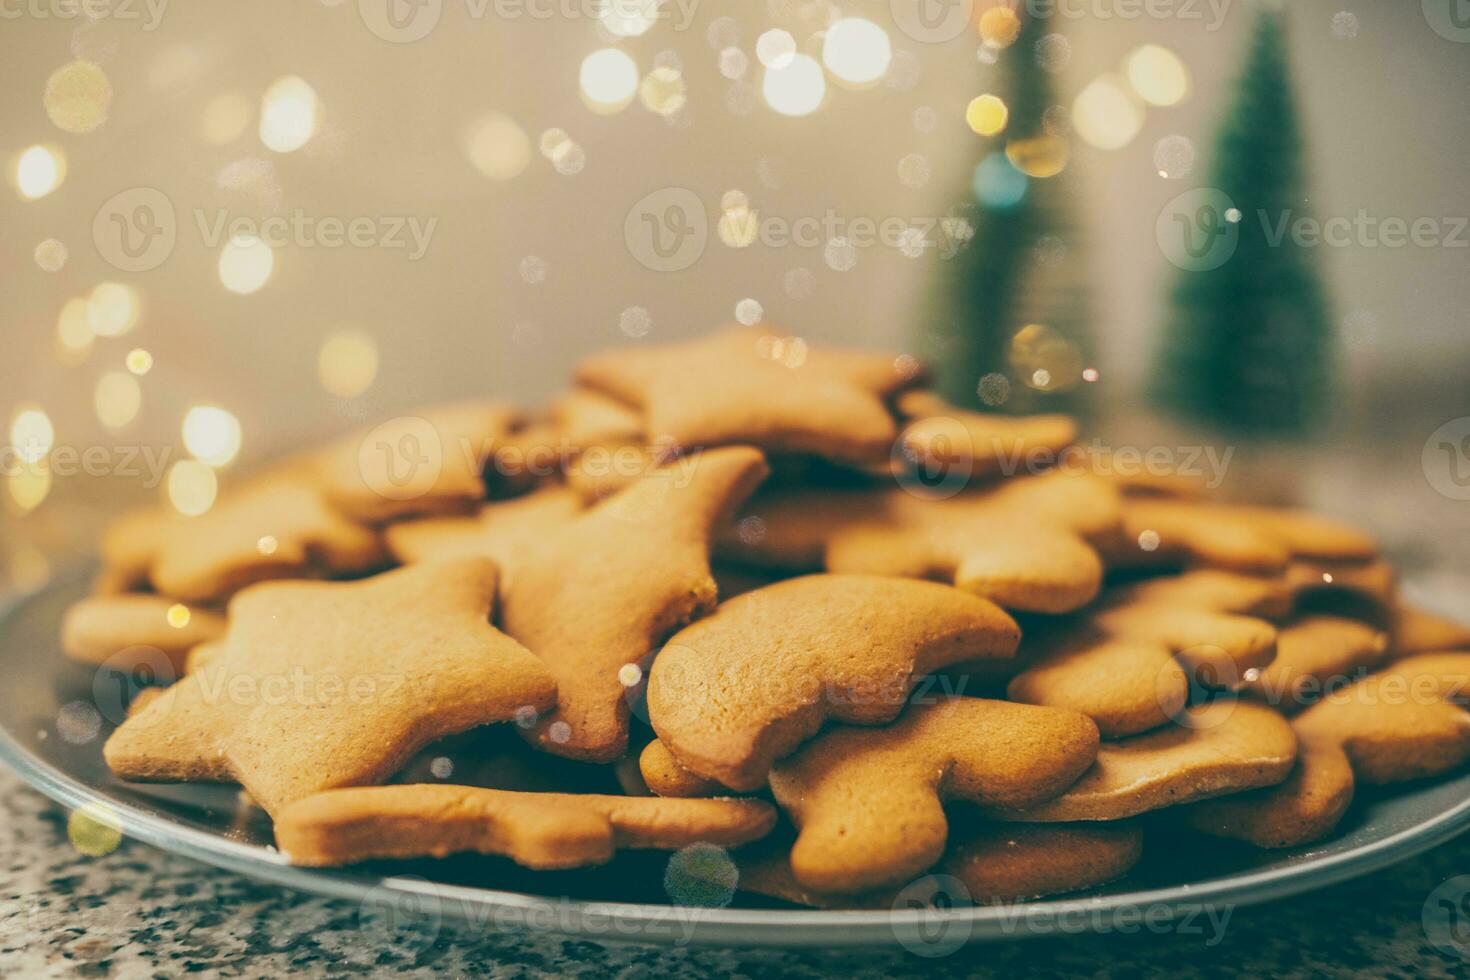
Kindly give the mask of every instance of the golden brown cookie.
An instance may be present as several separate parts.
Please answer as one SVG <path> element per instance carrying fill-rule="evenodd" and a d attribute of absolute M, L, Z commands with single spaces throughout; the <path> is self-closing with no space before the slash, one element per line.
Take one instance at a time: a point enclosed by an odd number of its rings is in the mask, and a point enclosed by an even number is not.
<path fill-rule="evenodd" d="M 618 849 L 647 848 L 674 850 L 700 842 L 732 847 L 763 837 L 776 822 L 772 806 L 757 800 L 679 800 L 557 793 L 524 793 L 466 786 L 423 784 L 329 790 L 300 800 L 284 808 L 275 822 L 276 843 L 295 865 L 329 866 L 382 858 L 442 857 L 465 851 L 503 855 L 527 867 L 539 869 L 567 868 L 606 863 Z"/>
<path fill-rule="evenodd" d="M 599 392 L 585 388 L 574 388 L 552 401 L 551 414 L 572 448 L 564 468 L 568 486 L 586 501 L 599 500 L 621 489 L 657 466 L 658 449 L 646 445 L 642 415 L 626 405 Z"/>
<path fill-rule="evenodd" d="M 1191 827 L 1213 836 L 1242 840 L 1262 848 L 1294 847 L 1322 839 L 1334 830 L 1352 801 L 1356 784 L 1349 759 L 1335 739 L 1311 736 L 1298 732 L 1299 751 L 1289 779 L 1277 786 L 1245 792 L 1203 802 L 1188 808 L 1186 816 Z"/>
<path fill-rule="evenodd" d="M 726 795 L 729 791 L 717 781 L 700 776 L 685 768 L 659 740 L 655 739 L 646 746 L 639 755 L 638 764 L 641 777 L 646 788 L 654 794 L 663 797 L 688 798 Z"/>
<path fill-rule="evenodd" d="M 604 353 L 584 361 L 575 372 L 579 384 L 599 390 L 641 411 L 650 440 L 666 438 L 685 450 L 736 443 L 752 445 L 772 453 L 803 453 L 852 464 L 887 460 L 898 431 L 884 399 L 917 380 L 920 371 L 914 359 L 872 352 L 809 347 L 799 338 L 780 335 L 769 329 L 732 327 L 692 341 L 657 347 L 644 346 Z"/>
<path fill-rule="evenodd" d="M 1278 632 L 1276 659 L 1253 675 L 1247 675 L 1243 690 L 1263 700 L 1287 714 L 1293 714 L 1317 700 L 1325 690 L 1383 662 L 1388 656 L 1388 636 L 1369 624 L 1337 616 L 1309 615 L 1298 618 Z"/>
<path fill-rule="evenodd" d="M 1160 590 L 1123 589 L 1111 594 L 1101 606 L 1067 623 L 1041 627 L 1027 636 L 1026 667 L 1010 681 L 1006 692 L 1013 701 L 1073 709 L 1092 717 L 1106 737 L 1136 735 L 1168 723 L 1186 706 L 1193 687 L 1235 689 L 1274 659 L 1276 646 L 1276 628 L 1263 620 L 1155 599 Z M 1183 603 L 1191 600 L 1190 589 L 1177 589 Z"/>
<path fill-rule="evenodd" d="M 1373 559 L 1377 545 L 1371 537 L 1349 525 L 1304 511 L 1182 500 L 1129 498 L 1123 506 L 1124 541 L 1121 548 L 1108 556 L 1117 564 L 1196 564 L 1258 574 L 1282 572 L 1293 559 L 1354 562 Z"/>
<path fill-rule="evenodd" d="M 150 587 L 150 572 L 161 542 L 176 525 L 188 520 L 172 509 L 148 507 L 128 511 L 111 522 L 103 533 L 100 549 L 103 566 L 94 585 L 94 593 L 102 595 L 136 592 Z"/>
<path fill-rule="evenodd" d="M 1393 572 L 1386 562 L 1336 563 L 1293 561 L 1279 574 L 1255 575 L 1210 568 L 1202 568 L 1149 578 L 1125 587 L 1126 594 L 1135 601 L 1151 601 L 1278 620 L 1286 618 L 1308 597 L 1316 593 L 1343 592 L 1352 594 L 1375 606 L 1387 606 L 1392 600 L 1395 585 Z"/>
<path fill-rule="evenodd" d="M 1009 657 L 1019 640 L 1019 628 L 1006 614 L 985 599 L 936 583 L 853 575 L 815 575 L 785 581 L 735 597 L 709 616 L 674 635 L 653 662 L 647 694 L 648 716 L 664 747 L 688 770 L 739 791 L 763 786 L 771 764 L 814 735 L 827 718 L 857 724 L 881 724 L 897 717 L 918 678 L 948 664 L 978 657 Z"/>
<path fill-rule="evenodd" d="M 942 803 L 958 799 L 996 807 L 1026 808 L 1055 797 L 1078 779 L 1098 755 L 1098 731 L 1089 719 L 1074 712 L 974 698 L 951 698 L 911 705 L 895 724 L 879 728 L 832 728 L 771 769 L 769 785 L 776 800 L 800 831 L 790 857 L 792 873 L 803 886 L 822 893 L 857 892 L 904 883 L 934 865 L 944 852 L 949 828 Z"/>
<path fill-rule="evenodd" d="M 68 608 L 61 627 L 61 648 L 72 659 L 91 664 L 106 664 L 118 670 L 129 670 L 137 666 L 159 667 L 156 656 L 162 653 L 174 676 L 160 679 L 166 682 L 182 673 L 186 653 L 195 646 L 217 638 L 225 631 L 225 618 L 215 611 L 187 606 L 166 597 L 142 594 L 120 594 L 83 598 Z"/>
<path fill-rule="evenodd" d="M 155 590 L 187 602 L 206 603 L 223 600 L 248 584 L 274 579 L 357 575 L 384 565 L 387 556 L 379 534 L 346 518 L 328 506 L 303 465 L 292 463 L 261 473 L 237 489 L 222 494 L 216 505 L 203 515 L 174 523 L 158 537 L 149 572 Z"/>
<path fill-rule="evenodd" d="M 1421 654 L 1394 662 L 1385 669 L 1330 694 L 1298 716 L 1295 724 L 1304 737 L 1334 741 L 1347 753 L 1358 781 L 1376 785 L 1436 776 L 1460 767 L 1470 758 L 1470 712 L 1461 705 L 1470 691 L 1470 653 Z"/>
<path fill-rule="evenodd" d="M 985 812 L 997 819 L 1037 822 L 1123 819 L 1151 810 L 1283 782 L 1290 775 L 1297 752 L 1297 740 L 1290 724 L 1275 710 L 1249 701 L 1222 700 L 1188 709 L 1182 716 L 1183 723 L 1114 742 L 1103 742 L 1094 765 L 1069 791 L 1046 802 L 1026 808 L 989 807 Z"/>
<path fill-rule="evenodd" d="M 1394 656 L 1401 657 L 1421 653 L 1444 651 L 1470 650 L 1470 627 L 1450 618 L 1401 600 L 1396 606 L 1392 627 L 1392 650 Z"/>
<path fill-rule="evenodd" d="M 970 900 L 976 904 L 1021 901 L 1093 888 L 1123 877 L 1142 857 L 1143 832 L 1135 823 L 1024 825 L 960 819 L 951 829 L 949 848 L 932 872 L 954 877 L 964 886 Z M 823 894 L 803 886 L 790 870 L 790 841 L 775 841 L 776 834 L 737 853 L 741 890 L 819 908 L 893 909 L 904 894 L 891 888 L 850 895 Z"/>
<path fill-rule="evenodd" d="M 111 771 L 124 779 L 238 781 L 271 814 L 298 799 L 324 789 L 382 782 L 430 740 L 551 707 L 556 685 L 536 656 L 489 624 L 496 586 L 495 565 L 485 558 L 417 565 L 359 582 L 334 584 L 295 582 L 262 584 L 239 594 L 230 604 L 230 629 L 214 656 L 117 729 L 103 750 Z"/>
<path fill-rule="evenodd" d="M 709 568 L 709 541 L 715 527 L 723 525 L 768 472 L 762 454 L 748 447 L 729 447 L 702 453 L 659 469 L 582 514 L 517 561 L 501 598 L 504 630 L 536 653 L 555 676 L 559 692 L 557 712 L 538 721 L 532 736 L 543 750 L 589 761 L 613 761 L 627 750 L 630 690 L 639 687 L 649 656 L 671 632 L 715 606 L 717 589 Z"/>
<path fill-rule="evenodd" d="M 1093 543 L 1117 533 L 1119 499 L 1114 487 L 1091 476 L 1053 473 L 1014 479 L 940 499 L 928 499 L 902 489 L 782 489 L 757 497 L 722 540 L 722 554 L 734 561 L 774 567 L 926 578 L 949 582 L 1013 610 L 1062 612 L 1077 608 L 1097 596 L 1104 568 Z"/>
<path fill-rule="evenodd" d="M 1064 415 L 1013 416 L 965 411 L 952 406 L 931 392 L 915 390 L 902 394 L 897 401 L 898 413 L 908 421 L 898 440 L 903 460 L 932 474 L 955 474 L 971 479 L 997 474 L 1012 476 L 1052 465 L 1060 452 L 1075 441 L 1078 429 L 1074 420 Z"/>
<path fill-rule="evenodd" d="M 376 525 L 404 517 L 469 511 L 487 495 L 483 470 L 499 443 L 509 435 L 518 421 L 517 411 L 494 401 L 475 401 L 443 405 L 401 416 L 344 440 L 324 453 L 319 465 L 322 490 L 331 504 L 352 520 Z"/>
<path fill-rule="evenodd" d="M 474 517 L 430 517 L 396 523 L 384 529 L 389 550 L 400 562 L 408 563 L 471 556 L 490 557 L 502 570 L 501 590 L 505 589 L 516 563 L 524 554 L 574 519 L 582 510 L 581 498 L 564 487 L 548 486 L 521 497 L 485 504 Z"/>

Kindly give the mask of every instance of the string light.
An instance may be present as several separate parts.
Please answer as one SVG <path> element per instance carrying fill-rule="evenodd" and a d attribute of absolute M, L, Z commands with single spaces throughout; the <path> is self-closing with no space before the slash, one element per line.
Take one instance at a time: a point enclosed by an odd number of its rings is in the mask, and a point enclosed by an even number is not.
<path fill-rule="evenodd" d="M 966 122 L 973 132 L 982 136 L 993 136 L 1003 131 L 1008 122 L 1008 110 L 1003 100 L 992 94 L 984 94 L 971 100 L 966 109 Z"/>
<path fill-rule="evenodd" d="M 580 63 L 579 82 L 583 101 L 593 111 L 603 115 L 621 111 L 630 104 L 639 88 L 638 66 L 627 53 L 617 48 L 608 47 L 592 52 Z"/>

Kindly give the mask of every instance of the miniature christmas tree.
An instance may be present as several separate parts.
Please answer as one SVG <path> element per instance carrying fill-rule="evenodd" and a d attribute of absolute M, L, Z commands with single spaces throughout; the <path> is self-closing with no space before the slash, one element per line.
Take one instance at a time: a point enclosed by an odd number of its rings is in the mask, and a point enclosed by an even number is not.
<path fill-rule="evenodd" d="M 1048 36 L 1047 18 L 1004 3 L 987 10 L 981 19 L 981 34 L 996 56 L 1002 79 L 985 105 L 971 107 L 979 152 L 967 206 L 960 210 L 974 231 L 967 245 L 942 263 L 941 286 L 927 316 L 925 338 L 940 390 L 956 405 L 1003 411 L 1077 410 L 1081 400 L 1087 306 L 1085 259 L 1076 225 L 1070 220 L 1071 202 L 1065 171 L 1068 151 L 1065 114 L 1053 101 L 1047 63 L 1066 44 L 1059 36 Z M 1018 29 L 1013 43 L 997 48 L 986 26 L 999 24 L 1002 40 L 1007 19 Z M 1002 128 L 995 125 L 998 113 L 1004 112 Z"/>
<path fill-rule="evenodd" d="M 1238 212 L 1226 214 L 1237 223 L 1237 243 L 1230 257 L 1213 268 L 1180 270 L 1158 355 L 1151 393 L 1156 404 L 1174 414 L 1237 435 L 1288 437 L 1304 434 L 1321 420 L 1330 385 L 1333 337 L 1324 295 L 1308 250 L 1293 240 L 1289 224 L 1305 215 L 1301 139 L 1287 70 L 1283 14 L 1266 8 L 1258 16 L 1245 70 L 1216 142 L 1210 186 L 1226 194 Z"/>

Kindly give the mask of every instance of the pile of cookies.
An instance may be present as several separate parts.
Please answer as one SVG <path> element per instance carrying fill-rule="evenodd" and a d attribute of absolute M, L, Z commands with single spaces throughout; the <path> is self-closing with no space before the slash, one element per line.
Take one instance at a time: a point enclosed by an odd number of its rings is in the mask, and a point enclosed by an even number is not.
<path fill-rule="evenodd" d="M 157 677 L 105 743 L 105 760 L 119 779 L 234 781 L 273 818 L 279 848 L 303 866 L 483 851 L 541 870 L 603 864 L 620 848 L 728 847 L 745 891 L 823 907 L 885 907 L 904 886 L 935 870 L 958 878 L 977 901 L 1029 898 L 1092 887 L 1126 874 L 1144 850 L 1143 816 L 1276 849 L 1330 836 L 1359 786 L 1439 776 L 1470 759 L 1470 629 L 1404 603 L 1370 536 L 1310 513 L 1211 502 L 1186 475 L 1120 466 L 1115 454 L 1081 449 L 1067 417 L 1003 417 L 954 409 L 923 388 L 923 369 L 911 356 L 824 348 L 761 328 L 731 328 L 689 343 L 605 352 L 578 366 L 574 387 L 533 416 L 490 402 L 431 408 L 294 457 L 232 485 L 202 517 L 157 510 L 127 515 L 106 534 L 96 590 L 67 613 L 61 644 L 72 659 Z M 446 744 L 485 725 L 520 736 L 494 758 L 449 760 Z M 590 771 L 608 774 L 612 792 L 588 792 Z"/>

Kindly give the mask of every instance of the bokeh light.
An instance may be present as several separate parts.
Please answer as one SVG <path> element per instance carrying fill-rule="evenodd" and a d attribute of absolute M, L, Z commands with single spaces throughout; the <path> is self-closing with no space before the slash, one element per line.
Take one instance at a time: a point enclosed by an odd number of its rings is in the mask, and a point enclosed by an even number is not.
<path fill-rule="evenodd" d="M 88 321 L 95 336 L 107 338 L 118 337 L 126 334 L 136 327 L 141 315 L 141 296 L 134 287 L 122 283 L 107 281 L 98 284 L 90 293 L 87 301 Z"/>
<path fill-rule="evenodd" d="M 243 94 L 231 91 L 215 96 L 206 105 L 202 114 L 199 130 L 201 139 L 210 145 L 223 146 L 240 138 L 249 126 L 253 110 L 251 103 Z"/>
<path fill-rule="evenodd" d="M 152 354 L 144 348 L 135 348 L 129 352 L 125 359 L 125 365 L 130 372 L 137 376 L 146 375 L 152 368 L 154 361 Z"/>
<path fill-rule="evenodd" d="M 662 65 L 654 68 L 641 82 L 638 92 L 640 100 L 647 109 L 662 117 L 669 117 L 679 112 L 687 102 L 686 86 L 680 71 L 672 66 Z"/>
<path fill-rule="evenodd" d="M 1179 57 L 1170 50 L 1155 44 L 1147 44 L 1136 49 L 1126 58 L 1125 69 L 1127 81 L 1134 92 L 1147 103 L 1158 106 L 1173 106 L 1184 100 L 1189 93 L 1190 81 L 1187 69 Z"/>
<path fill-rule="evenodd" d="M 44 271 L 52 273 L 59 272 L 64 266 L 69 256 L 69 251 L 64 243 L 54 238 L 49 238 L 38 243 L 33 253 L 33 257 L 38 267 Z"/>
<path fill-rule="evenodd" d="M 1015 167 L 1030 178 L 1048 178 L 1061 172 L 1067 164 L 1069 154 L 1068 143 L 1060 137 L 1047 135 L 1025 139 L 1012 139 L 1006 145 L 1006 156 Z"/>
<path fill-rule="evenodd" d="M 107 429 L 114 430 L 126 428 L 138 417 L 142 402 L 141 386 L 134 375 L 125 371 L 108 371 L 100 377 L 94 389 L 94 409 L 99 420 Z"/>
<path fill-rule="evenodd" d="M 49 117 L 56 126 L 66 132 L 76 134 L 88 133 L 102 124 L 107 118 L 113 94 L 111 84 L 102 68 L 91 61 L 75 60 L 59 68 L 48 78 L 44 93 L 44 104 Z"/>
<path fill-rule="evenodd" d="M 13 509 L 21 515 L 31 512 L 43 503 L 52 489 L 53 479 L 48 463 L 44 462 L 27 465 L 12 469 L 6 479 L 6 484 L 9 501 Z"/>
<path fill-rule="evenodd" d="M 1060 391 L 1075 385 L 1081 378 L 1083 363 L 1080 349 L 1062 333 L 1046 325 L 1033 323 L 1023 327 L 1012 337 L 1008 357 L 1013 373 L 1032 388 L 1041 391 Z"/>
<path fill-rule="evenodd" d="M 90 324 L 89 303 L 85 298 L 78 297 L 67 301 L 63 306 L 58 317 L 56 334 L 59 353 L 65 363 L 80 363 L 92 351 L 95 335 Z"/>
<path fill-rule="evenodd" d="M 90 857 L 101 857 L 113 852 L 121 843 L 122 833 L 119 821 L 110 809 L 101 804 L 89 804 L 69 814 L 67 824 L 68 838 L 77 851 Z"/>
<path fill-rule="evenodd" d="M 217 406 L 200 405 L 190 408 L 185 414 L 182 425 L 182 435 L 185 447 L 198 460 L 216 468 L 224 466 L 234 460 L 240 451 L 242 438 L 241 424 L 231 412 Z"/>
<path fill-rule="evenodd" d="M 977 167 L 973 177 L 972 187 L 977 200 L 986 207 L 1003 210 L 1015 206 L 1024 198 L 1028 185 L 1028 177 L 1015 167 L 1003 152 L 989 154 Z"/>
<path fill-rule="evenodd" d="M 39 405 L 24 404 L 17 407 L 12 417 L 9 433 L 10 444 L 21 460 L 28 464 L 40 463 L 49 454 L 54 444 L 55 434 L 53 424 L 47 414 Z"/>
<path fill-rule="evenodd" d="M 319 104 L 315 90 L 301 77 L 289 74 L 275 81 L 262 95 L 259 134 L 261 141 L 267 148 L 279 153 L 292 152 L 304 146 L 316 132 L 318 126 Z"/>
<path fill-rule="evenodd" d="M 617 48 L 608 47 L 592 52 L 581 63 L 579 78 L 580 89 L 584 103 L 595 112 L 602 114 L 616 113 L 627 107 L 639 90 L 639 78 L 637 65 L 627 53 Z"/>
<path fill-rule="evenodd" d="M 1093 80 L 1074 100 L 1071 117 L 1073 128 L 1082 139 L 1093 146 L 1105 150 L 1118 149 L 1128 144 L 1139 133 L 1144 121 L 1144 110 L 1114 77 L 1105 75 Z"/>
<path fill-rule="evenodd" d="M 60 186 L 66 175 L 66 157 L 61 149 L 53 146 L 33 145 L 24 150 L 16 159 L 12 171 L 12 181 L 21 197 L 27 200 L 35 200 L 50 193 Z"/>
<path fill-rule="evenodd" d="M 1019 35 L 1021 27 L 1020 19 L 1015 11 L 1008 6 L 998 5 L 991 7 L 983 12 L 978 22 L 979 33 L 985 44 L 993 48 L 1002 49 L 1012 45 Z"/>
<path fill-rule="evenodd" d="M 242 295 L 254 293 L 264 286 L 271 276 L 274 266 L 274 252 L 264 241 L 253 235 L 246 234 L 233 237 L 221 250 L 218 266 L 218 273 L 221 282 L 227 290 Z"/>
<path fill-rule="evenodd" d="M 318 377 L 325 391 L 342 398 L 356 398 L 368 390 L 376 379 L 379 366 L 378 347 L 373 337 L 358 329 L 344 328 L 333 332 L 323 342 L 318 353 Z"/>
<path fill-rule="evenodd" d="M 783 115 L 798 117 L 809 115 L 820 107 L 826 94 L 826 81 L 820 65 L 810 55 L 798 54 L 783 68 L 766 70 L 762 83 L 762 96 L 771 109 Z"/>
<path fill-rule="evenodd" d="M 166 480 L 166 491 L 170 504 L 180 513 L 186 516 L 198 516 L 206 512 L 214 505 L 218 492 L 218 479 L 214 469 L 206 464 L 196 460 L 179 460 L 170 467 Z"/>
<path fill-rule="evenodd" d="M 601 25 L 611 34 L 617 37 L 634 37 L 643 35 L 651 28 L 658 18 L 660 0 L 603 0 L 598 14 Z"/>
<path fill-rule="evenodd" d="M 878 24 L 864 18 L 846 17 L 837 20 L 828 26 L 823 40 L 822 59 L 828 70 L 841 81 L 855 85 L 866 85 L 881 79 L 887 71 L 892 58 L 891 43 L 887 34 Z"/>
<path fill-rule="evenodd" d="M 1001 97 L 991 94 L 983 94 L 971 100 L 966 109 L 966 122 L 972 131 L 981 136 L 993 136 L 1003 131 L 1008 122 L 1008 109 Z"/>
<path fill-rule="evenodd" d="M 770 29 L 759 35 L 756 46 L 756 57 L 764 67 L 770 69 L 780 69 L 788 66 L 797 53 L 797 47 L 794 37 L 787 31 L 780 29 Z"/>
<path fill-rule="evenodd" d="M 478 172 L 490 179 L 499 181 L 510 180 L 522 173 L 529 164 L 531 153 L 529 137 L 517 122 L 504 114 L 490 113 L 473 120 L 465 130 L 464 145 L 468 159 Z"/>

